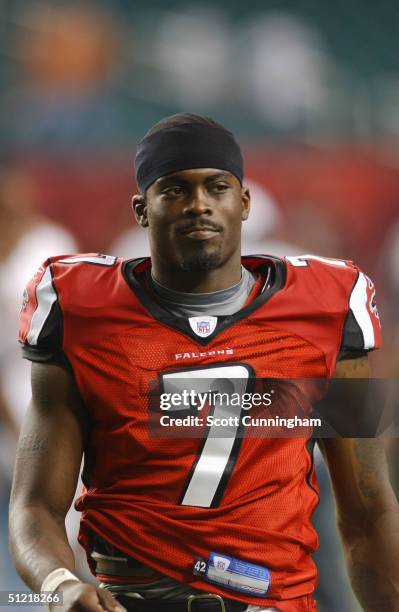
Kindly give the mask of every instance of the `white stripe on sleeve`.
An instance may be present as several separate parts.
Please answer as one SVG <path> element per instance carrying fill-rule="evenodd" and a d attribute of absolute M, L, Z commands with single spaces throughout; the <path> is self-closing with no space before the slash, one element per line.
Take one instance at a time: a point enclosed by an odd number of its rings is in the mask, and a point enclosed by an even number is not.
<path fill-rule="evenodd" d="M 37 307 L 32 317 L 30 328 L 27 337 L 27 342 L 32 346 L 38 345 L 37 344 L 39 336 L 50 313 L 52 306 L 57 299 L 57 295 L 52 284 L 52 278 L 50 268 L 47 269 L 36 289 Z"/>
<path fill-rule="evenodd" d="M 362 331 L 364 339 L 364 349 L 372 349 L 375 345 L 375 337 L 373 325 L 367 305 L 368 300 L 367 289 L 367 280 L 364 274 L 360 272 L 356 283 L 351 294 L 349 306 L 358 324 Z"/>

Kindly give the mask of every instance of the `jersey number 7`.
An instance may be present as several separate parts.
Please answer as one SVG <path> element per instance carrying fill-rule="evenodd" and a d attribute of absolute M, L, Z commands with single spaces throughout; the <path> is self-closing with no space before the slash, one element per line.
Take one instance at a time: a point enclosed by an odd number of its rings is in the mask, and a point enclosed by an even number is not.
<path fill-rule="evenodd" d="M 181 505 L 208 508 L 218 507 L 236 462 L 241 444 L 241 439 L 237 437 L 240 429 L 242 406 L 223 402 L 215 402 L 213 414 L 214 420 L 229 417 L 239 417 L 231 420 L 237 423 L 222 427 L 215 425 L 209 425 L 208 433 L 194 462 L 179 502 Z M 241 395 L 248 392 L 254 372 L 248 364 L 225 364 L 161 374 L 162 392 L 171 393 L 179 393 L 188 388 L 198 393 L 215 392 Z M 176 414 L 177 410 L 173 408 L 169 411 Z"/>

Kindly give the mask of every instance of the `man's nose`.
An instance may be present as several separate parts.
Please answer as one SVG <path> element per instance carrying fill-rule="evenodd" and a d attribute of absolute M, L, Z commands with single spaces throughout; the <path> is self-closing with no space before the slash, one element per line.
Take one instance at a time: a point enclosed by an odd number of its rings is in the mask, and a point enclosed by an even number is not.
<path fill-rule="evenodd" d="M 184 214 L 193 215 L 201 215 L 210 211 L 210 204 L 208 199 L 207 194 L 203 189 L 197 188 L 191 193 L 191 197 L 187 198 L 184 208 Z"/>

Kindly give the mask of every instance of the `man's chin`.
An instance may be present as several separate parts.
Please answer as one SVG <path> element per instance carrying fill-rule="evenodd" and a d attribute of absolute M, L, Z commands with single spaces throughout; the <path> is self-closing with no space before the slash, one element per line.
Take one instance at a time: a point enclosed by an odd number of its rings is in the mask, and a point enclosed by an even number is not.
<path fill-rule="evenodd" d="M 220 252 L 212 252 L 208 253 L 202 252 L 198 252 L 189 256 L 185 256 L 180 262 L 181 269 L 187 272 L 206 272 L 218 268 L 222 263 L 222 258 Z"/>

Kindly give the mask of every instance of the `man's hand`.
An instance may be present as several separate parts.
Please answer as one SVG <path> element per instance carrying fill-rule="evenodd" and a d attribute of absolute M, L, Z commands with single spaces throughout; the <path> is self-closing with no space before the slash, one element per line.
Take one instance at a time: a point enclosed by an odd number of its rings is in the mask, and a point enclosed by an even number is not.
<path fill-rule="evenodd" d="M 61 595 L 64 603 L 60 604 L 53 603 L 50 607 L 51 612 L 121 612 L 125 610 L 112 596 L 110 592 L 106 590 L 92 585 L 80 582 L 67 580 L 61 584 L 55 593 Z"/>

